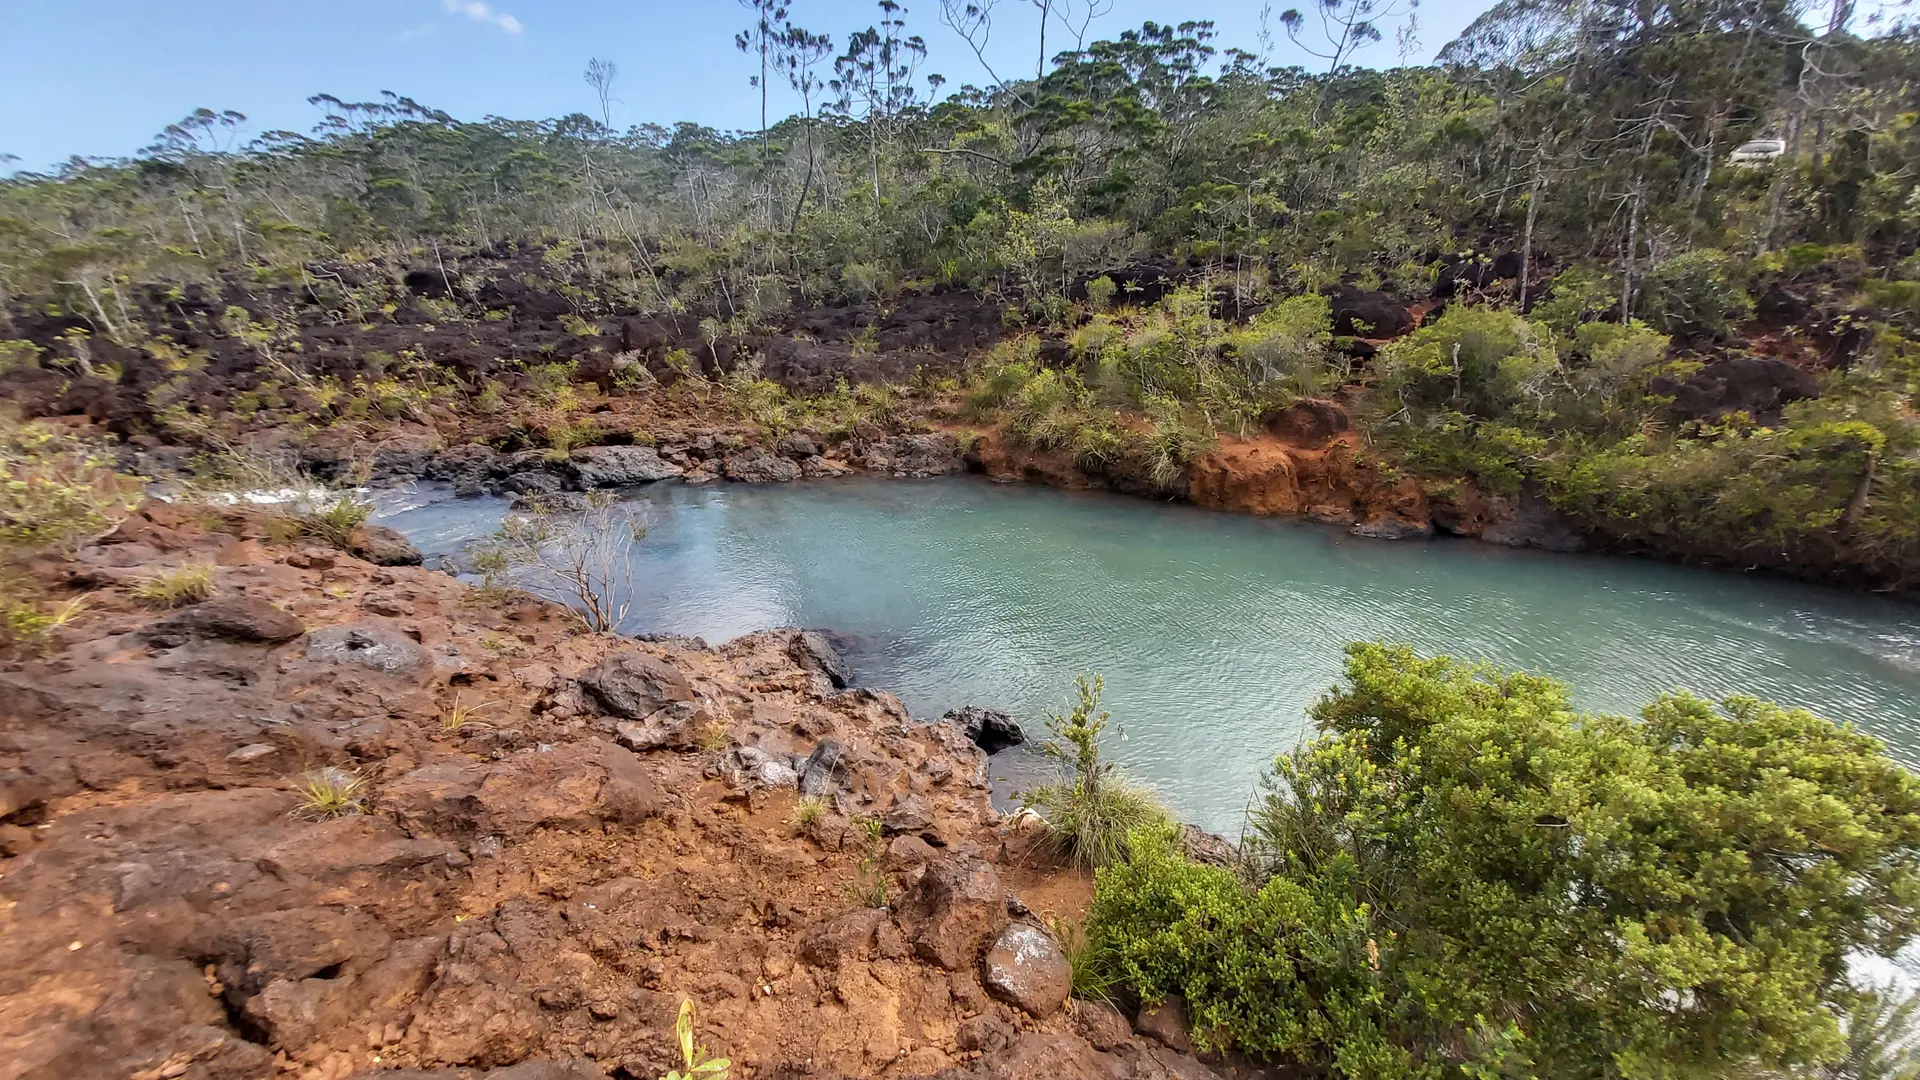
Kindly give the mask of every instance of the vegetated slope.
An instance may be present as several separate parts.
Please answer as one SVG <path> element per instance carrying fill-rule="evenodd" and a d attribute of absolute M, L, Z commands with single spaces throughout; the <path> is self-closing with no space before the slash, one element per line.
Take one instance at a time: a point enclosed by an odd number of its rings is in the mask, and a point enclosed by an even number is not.
<path fill-rule="evenodd" d="M 823 99 L 803 72 L 830 59 L 812 35 L 771 28 L 769 58 L 791 59 L 799 113 L 750 136 L 642 125 L 620 132 L 587 118 L 466 123 L 402 97 L 361 104 L 314 98 L 327 117 L 310 136 L 273 132 L 235 151 L 213 149 L 243 118 L 203 111 L 171 127 L 141 156 L 0 183 L 0 392 L 35 415 L 88 416 L 124 438 L 219 448 L 272 429 L 278 442 L 361 442 L 402 422 L 513 451 L 645 438 L 655 422 L 691 428 L 731 422 L 768 445 L 792 429 L 861 443 L 930 426 L 988 428 L 1071 469 L 1061 478 L 1251 509 L 1299 509 L 1387 536 L 1450 530 L 1557 547 L 1597 545 L 1901 591 L 1920 573 L 1913 398 L 1920 313 L 1920 150 L 1914 32 L 1876 24 L 1862 37 L 1843 5 L 1819 29 L 1788 8 L 1709 2 L 1674 6 L 1496 4 L 1428 68 L 1271 70 L 1200 24 L 1152 25 L 1065 51 L 1035 76 L 934 100 L 911 71 L 878 94 L 842 78 Z M 911 29 L 895 11 L 836 62 L 853 73 L 888 44 L 912 67 Z M 1346 436 L 1288 435 L 1299 402 L 1329 402 L 1348 415 Z"/>

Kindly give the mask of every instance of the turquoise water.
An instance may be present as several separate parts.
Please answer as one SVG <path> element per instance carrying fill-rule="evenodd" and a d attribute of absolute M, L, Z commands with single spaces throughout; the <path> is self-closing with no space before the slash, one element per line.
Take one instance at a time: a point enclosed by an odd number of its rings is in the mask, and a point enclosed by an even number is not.
<path fill-rule="evenodd" d="M 1884 739 L 1909 766 L 1920 761 L 1920 607 L 1895 600 L 1636 560 L 1516 551 L 1470 542 L 1384 543 L 1296 521 L 1263 520 L 1125 498 L 953 479 L 921 481 L 859 479 L 766 486 L 652 485 L 627 496 L 651 529 L 636 553 L 638 596 L 626 630 L 700 635 L 715 643 L 760 628 L 791 625 L 832 628 L 852 640 L 849 659 L 861 684 L 895 691 L 916 715 L 930 717 L 967 703 L 1007 709 L 1035 732 L 1082 671 L 1105 675 L 1106 703 L 1125 738 L 1112 749 L 1185 819 L 1234 835 L 1263 768 L 1307 731 L 1304 708 L 1336 681 L 1346 641 L 1380 638 L 1550 674 L 1570 682 L 1582 707 L 1631 711 L 1660 691 L 1682 686 L 1711 696 L 1748 692 L 1854 723 Z M 390 498 L 382 518 L 429 552 L 449 552 L 494 529 L 506 505 L 499 499 L 452 500 L 429 489 Z M 1034 766 L 1017 752 L 996 757 L 994 770 L 1017 784 Z"/>

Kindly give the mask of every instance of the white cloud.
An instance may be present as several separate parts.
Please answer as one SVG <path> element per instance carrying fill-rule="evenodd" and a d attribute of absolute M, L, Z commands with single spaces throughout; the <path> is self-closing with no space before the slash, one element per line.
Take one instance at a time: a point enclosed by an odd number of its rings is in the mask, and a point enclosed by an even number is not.
<path fill-rule="evenodd" d="M 483 0 L 443 0 L 446 11 L 453 14 L 463 14 L 476 21 L 493 25 L 510 35 L 517 36 L 523 32 L 523 24 L 513 15 L 496 10 Z"/>

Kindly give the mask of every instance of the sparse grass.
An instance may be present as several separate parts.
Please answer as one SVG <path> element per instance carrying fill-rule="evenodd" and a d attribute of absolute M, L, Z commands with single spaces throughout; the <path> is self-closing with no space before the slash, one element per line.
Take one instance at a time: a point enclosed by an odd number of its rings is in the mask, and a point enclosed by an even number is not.
<path fill-rule="evenodd" d="M 363 776 L 334 767 L 309 771 L 301 780 L 299 790 L 302 799 L 295 812 L 305 815 L 325 819 L 364 813 L 364 804 L 361 794 L 366 782 Z"/>
<path fill-rule="evenodd" d="M 358 499 L 349 493 L 342 493 L 326 506 L 304 511 L 298 515 L 301 533 L 343 550 L 351 546 L 354 532 L 371 517 L 373 506 L 369 503 Z"/>
<path fill-rule="evenodd" d="M 855 868 L 855 880 L 849 884 L 849 892 L 855 902 L 866 908 L 885 909 L 889 903 L 889 883 L 882 861 L 884 849 L 884 826 L 879 818 L 867 817 L 857 822 L 864 832 L 864 851 Z"/>
<path fill-rule="evenodd" d="M 1072 973 L 1072 995 L 1082 1000 L 1114 1003 L 1122 982 L 1107 954 L 1111 951 L 1095 943 L 1084 931 L 1080 924 L 1054 919 L 1051 925 L 1054 936 L 1059 941 Z"/>
<path fill-rule="evenodd" d="M 1066 714 L 1048 714 L 1048 728 L 1055 735 L 1042 746 L 1046 754 L 1065 765 L 1062 778 L 1024 793 L 1023 804 L 1038 811 L 1052 828 L 1050 843 L 1081 867 L 1098 869 L 1120 860 L 1126 853 L 1128 836 L 1140 828 L 1165 821 L 1168 816 L 1151 793 L 1118 770 L 1117 764 L 1103 759 L 1099 742 L 1110 715 L 1098 707 L 1104 681 L 1097 676 L 1076 678 L 1076 699 Z"/>
<path fill-rule="evenodd" d="M 73 620 L 89 606 L 92 594 L 85 594 L 50 605 L 43 605 L 32 598 L 12 595 L 0 590 L 0 646 L 21 646 L 42 650 L 50 641 L 53 633 Z"/>
<path fill-rule="evenodd" d="M 444 733 L 451 735 L 458 735 L 470 725 L 487 726 L 487 722 L 475 719 L 477 713 L 498 703 L 494 701 L 489 701 L 470 706 L 464 705 L 457 693 L 455 699 L 448 710 L 441 715 L 441 726 Z"/>
<path fill-rule="evenodd" d="M 702 752 L 711 755 L 716 755 L 725 751 L 732 744 L 731 726 L 724 721 L 716 719 L 704 726 L 699 733 L 698 744 Z"/>
<path fill-rule="evenodd" d="M 796 805 L 792 820 L 797 830 L 803 834 L 812 835 L 824 820 L 829 804 L 824 796 L 817 795 L 801 796 Z"/>
<path fill-rule="evenodd" d="M 137 582 L 130 591 L 131 598 L 142 605 L 159 610 L 167 610 L 206 600 L 213 595 L 215 584 L 214 566 L 206 563 L 190 563 L 178 567 L 160 570 Z"/>

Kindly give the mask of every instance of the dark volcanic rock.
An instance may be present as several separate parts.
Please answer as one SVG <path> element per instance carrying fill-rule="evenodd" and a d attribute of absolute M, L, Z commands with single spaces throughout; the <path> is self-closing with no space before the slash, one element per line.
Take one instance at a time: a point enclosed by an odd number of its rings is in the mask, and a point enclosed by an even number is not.
<path fill-rule="evenodd" d="M 246 642 L 276 643 L 298 637 L 306 628 L 296 616 L 261 599 L 242 596 L 209 600 L 175 612 L 157 621 L 143 632 L 142 636 L 155 647 L 173 647 L 196 638 L 217 638 Z"/>
<path fill-rule="evenodd" d="M 560 492 L 562 485 L 558 476 L 544 471 L 524 471 L 515 473 L 502 480 L 500 486 L 506 492 L 518 495 L 551 495 Z"/>
<path fill-rule="evenodd" d="M 642 721 L 672 702 L 689 702 L 696 698 L 691 685 L 684 674 L 671 664 L 643 653 L 633 652 L 609 656 L 579 678 L 582 690 L 609 714 Z"/>
<path fill-rule="evenodd" d="M 1743 411 L 1761 422 L 1778 419 L 1782 407 L 1795 401 L 1818 396 L 1818 385 L 1813 375 L 1785 361 L 1769 357 L 1739 356 L 1715 360 L 1683 381 L 1667 377 L 1656 378 L 1649 383 L 1652 394 L 1674 397 L 1673 414 L 1680 420 L 1718 420 L 1735 411 Z"/>
<path fill-rule="evenodd" d="M 898 476 L 921 477 L 959 473 L 965 470 L 964 449 L 953 436 L 944 432 L 896 436 L 870 446 L 858 462 L 865 468 L 875 472 L 888 472 Z"/>
<path fill-rule="evenodd" d="M 1404 304 L 1382 292 L 1364 290 L 1352 285 L 1342 284 L 1335 287 L 1331 295 L 1332 328 L 1335 334 L 1376 340 L 1401 336 L 1414 329 L 1414 319 Z"/>
<path fill-rule="evenodd" d="M 388 566 L 419 566 L 422 562 L 422 554 L 403 534 L 389 527 L 372 524 L 363 524 L 354 530 L 349 547 L 351 554 L 377 565 Z"/>
<path fill-rule="evenodd" d="M 366 625 L 330 626 L 313 632 L 308 639 L 307 659 L 311 661 L 354 665 L 389 674 L 417 671 L 430 665 L 431 659 L 424 648 L 407 636 L 383 627 Z"/>
<path fill-rule="evenodd" d="M 984 752 L 991 754 L 1026 742 L 1024 732 L 1011 716 L 1001 711 L 972 706 L 949 711 L 942 719 L 958 726 L 964 735 Z"/>
<path fill-rule="evenodd" d="M 583 489 L 635 485 L 660 481 L 683 475 L 681 467 L 663 459 L 652 447 L 637 446 L 599 446 L 576 450 L 570 455 L 569 464 L 574 482 Z"/>
<path fill-rule="evenodd" d="M 1374 539 L 1395 541 L 1431 538 L 1434 532 L 1432 524 L 1399 517 L 1388 517 L 1356 524 L 1349 531 L 1354 535 Z"/>
<path fill-rule="evenodd" d="M 823 796 L 847 779 L 848 767 L 844 748 L 837 740 L 825 739 L 818 744 L 799 769 L 798 790 L 802 796 Z"/>
<path fill-rule="evenodd" d="M 737 482 L 756 483 L 789 482 L 801 479 L 803 473 L 799 464 L 792 460 L 774 455 L 763 449 L 756 448 L 731 455 L 725 459 L 724 476 Z"/>
<path fill-rule="evenodd" d="M 833 647 L 824 633 L 817 631 L 803 631 L 795 636 L 790 647 L 790 652 L 794 660 L 804 668 L 821 673 L 837 688 L 844 688 L 852 684 L 852 672 L 842 657 Z"/>

